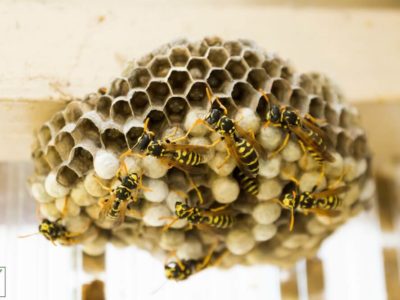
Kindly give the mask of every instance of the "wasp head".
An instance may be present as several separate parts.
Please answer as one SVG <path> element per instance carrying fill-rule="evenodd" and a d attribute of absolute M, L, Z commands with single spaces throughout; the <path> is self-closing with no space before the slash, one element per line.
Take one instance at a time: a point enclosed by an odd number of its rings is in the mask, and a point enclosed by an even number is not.
<path fill-rule="evenodd" d="M 161 142 L 157 142 L 151 141 L 148 146 L 147 148 L 148 154 L 156 157 L 160 157 L 163 151 L 163 148 Z"/>
<path fill-rule="evenodd" d="M 294 208 L 295 206 L 295 199 L 296 195 L 293 191 L 292 193 L 286 193 L 282 201 L 282 205 L 286 208 Z"/>
<path fill-rule="evenodd" d="M 269 121 L 273 123 L 279 123 L 281 116 L 281 112 L 279 106 L 275 105 L 272 105 L 270 110 L 268 110 L 267 115 L 267 121 Z"/>
<path fill-rule="evenodd" d="M 59 228 L 55 225 L 56 224 L 51 222 L 47 219 L 44 219 L 39 226 L 39 231 L 46 239 L 51 240 L 51 241 L 56 239 L 57 238 L 59 233 Z"/>
<path fill-rule="evenodd" d="M 187 204 L 177 201 L 175 204 L 175 212 L 179 219 L 180 218 L 186 218 L 187 215 L 190 209 L 190 208 Z"/>
<path fill-rule="evenodd" d="M 223 111 L 220 109 L 216 108 L 212 108 L 211 110 L 206 117 L 205 120 L 208 124 L 213 125 L 217 123 L 221 118 L 223 115 Z"/>
<path fill-rule="evenodd" d="M 188 278 L 191 274 L 191 269 L 184 265 L 185 264 L 180 264 L 177 262 L 169 262 L 169 263 L 165 265 L 165 274 L 167 278 L 167 279 L 174 280 L 184 280 Z"/>

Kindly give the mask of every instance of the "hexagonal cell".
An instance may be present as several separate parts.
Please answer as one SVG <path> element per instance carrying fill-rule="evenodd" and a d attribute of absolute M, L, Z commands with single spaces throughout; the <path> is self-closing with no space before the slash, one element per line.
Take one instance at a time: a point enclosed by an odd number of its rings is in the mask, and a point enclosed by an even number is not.
<path fill-rule="evenodd" d="M 352 122 L 352 115 L 347 110 L 343 109 L 341 110 L 340 119 L 340 126 L 344 128 L 349 128 L 351 126 Z"/>
<path fill-rule="evenodd" d="M 367 156 L 368 156 L 369 150 L 367 144 L 366 138 L 364 135 L 360 135 L 354 140 L 353 147 L 353 153 L 357 159 L 363 158 Z"/>
<path fill-rule="evenodd" d="M 188 86 L 191 82 L 191 79 L 188 72 L 183 70 L 182 71 L 174 70 L 170 73 L 170 74 L 168 78 L 169 83 L 173 93 L 176 94 L 180 94 L 185 93 L 186 90 Z"/>
<path fill-rule="evenodd" d="M 64 127 L 66 123 L 63 115 L 62 112 L 58 112 L 51 118 L 50 122 L 49 122 L 54 131 L 54 132 L 58 132 L 60 130 Z"/>
<path fill-rule="evenodd" d="M 136 144 L 138 140 L 138 138 L 142 135 L 143 131 L 143 127 L 139 127 L 133 126 L 125 133 L 127 143 L 129 148 L 133 148 Z"/>
<path fill-rule="evenodd" d="M 189 103 L 192 107 L 205 107 L 208 101 L 207 95 L 206 92 L 207 84 L 204 82 L 195 82 L 190 88 L 190 89 L 187 95 L 187 99 Z"/>
<path fill-rule="evenodd" d="M 227 60 L 229 55 L 226 49 L 222 47 L 212 47 L 214 48 L 210 48 L 208 52 L 207 57 L 210 62 L 212 66 L 217 67 L 223 67 Z"/>
<path fill-rule="evenodd" d="M 318 97 L 311 99 L 309 107 L 309 114 L 316 118 L 322 118 L 324 117 L 324 113 L 325 105 L 324 101 Z"/>
<path fill-rule="evenodd" d="M 149 118 L 149 129 L 155 132 L 157 132 L 161 130 L 166 124 L 167 126 L 167 120 L 163 111 L 159 110 L 153 109 L 147 115 L 145 119 Z"/>
<path fill-rule="evenodd" d="M 45 157 L 46 160 L 51 168 L 54 168 L 61 164 L 62 160 L 59 154 L 54 146 L 49 146 L 47 150 L 47 152 L 44 157 Z"/>
<path fill-rule="evenodd" d="M 151 77 L 151 76 L 147 68 L 137 68 L 133 70 L 132 74 L 128 79 L 129 82 L 131 87 L 133 88 L 138 87 L 142 88 L 146 88 L 149 81 L 150 81 Z"/>
<path fill-rule="evenodd" d="M 77 173 L 73 170 L 67 166 L 62 166 L 58 171 L 56 177 L 57 182 L 63 186 L 68 187 L 69 187 L 75 184 L 79 177 Z"/>
<path fill-rule="evenodd" d="M 262 66 L 270 77 L 279 77 L 281 73 L 282 61 L 279 59 L 276 58 L 269 61 L 268 60 L 263 63 Z"/>
<path fill-rule="evenodd" d="M 283 79 L 278 79 L 273 82 L 271 89 L 271 93 L 277 98 L 279 102 L 286 104 L 288 104 L 291 94 L 292 93 L 290 84 L 285 80 Z"/>
<path fill-rule="evenodd" d="M 299 86 L 304 89 L 306 93 L 312 93 L 313 87 L 312 79 L 306 74 L 301 74 L 299 80 Z"/>
<path fill-rule="evenodd" d="M 96 144 L 100 146 L 100 139 L 99 130 L 96 126 L 93 121 L 87 118 L 83 118 L 81 119 L 80 119 L 75 128 L 72 132 L 72 136 L 74 140 L 78 142 L 87 139 Z"/>
<path fill-rule="evenodd" d="M 260 54 L 255 51 L 251 50 L 247 50 L 243 52 L 243 57 L 249 67 L 254 68 L 260 67 L 261 66 L 262 58 Z"/>
<path fill-rule="evenodd" d="M 211 189 L 207 187 L 200 185 L 198 188 L 205 202 L 202 207 L 209 207 L 214 201 L 213 202 L 214 197 L 213 197 Z M 187 193 L 189 202 L 188 204 L 192 206 L 196 206 L 199 201 L 200 201 L 198 195 L 198 194 L 194 188 L 191 188 Z"/>
<path fill-rule="evenodd" d="M 269 78 L 269 77 L 264 69 L 260 68 L 256 69 L 251 69 L 247 76 L 247 82 L 249 82 L 253 87 L 256 90 L 262 89 L 265 90 L 267 82 Z"/>
<path fill-rule="evenodd" d="M 151 64 L 150 69 L 151 73 L 156 77 L 166 77 L 171 67 L 171 63 L 169 61 L 167 57 L 156 57 Z"/>
<path fill-rule="evenodd" d="M 150 105 L 150 101 L 148 96 L 146 92 L 142 91 L 132 90 L 128 95 L 128 99 L 130 99 L 130 105 L 133 112 L 135 116 L 141 116 L 147 109 Z"/>
<path fill-rule="evenodd" d="M 238 56 L 241 54 L 242 50 L 242 45 L 240 42 L 236 41 L 229 41 L 224 43 L 224 47 L 228 52 L 230 55 L 231 56 Z"/>
<path fill-rule="evenodd" d="M 182 67 L 186 66 L 187 63 L 190 57 L 190 53 L 188 49 L 185 47 L 176 47 L 171 50 L 171 51 L 169 58 L 173 66 Z"/>
<path fill-rule="evenodd" d="M 101 135 L 101 139 L 103 144 L 105 148 L 112 151 L 116 153 L 120 153 L 126 150 L 127 150 L 127 146 L 126 142 L 125 137 L 120 131 L 115 128 L 109 128 L 102 132 Z"/>
<path fill-rule="evenodd" d="M 232 83 L 232 79 L 227 71 L 223 69 L 213 69 L 210 73 L 207 79 L 207 82 L 211 89 L 213 93 L 222 93 L 226 91 L 231 84 Z"/>
<path fill-rule="evenodd" d="M 179 123 L 183 121 L 186 116 L 187 112 L 188 112 L 189 106 L 185 99 L 181 97 L 170 97 L 172 98 L 168 99 L 164 109 L 164 111 L 167 117 L 170 121 L 172 123 Z"/>
<path fill-rule="evenodd" d="M 161 106 L 163 105 L 170 94 L 170 90 L 168 85 L 166 82 L 156 81 L 152 81 L 148 87 L 147 90 L 148 96 L 149 94 L 150 101 L 153 106 Z"/>
<path fill-rule="evenodd" d="M 337 112 L 329 105 L 326 105 L 325 108 L 325 117 L 328 122 L 329 123 L 336 126 L 337 125 L 339 124 L 339 116 Z"/>
<path fill-rule="evenodd" d="M 40 129 L 38 133 L 38 139 L 40 143 L 41 147 L 45 147 L 48 144 L 52 137 L 51 130 L 48 125 L 43 125 Z"/>
<path fill-rule="evenodd" d="M 55 147 L 60 156 L 61 156 L 62 160 L 67 160 L 71 151 L 75 144 L 74 140 L 72 136 L 69 132 L 61 132 L 56 136 L 55 141 Z"/>
<path fill-rule="evenodd" d="M 306 93 L 301 89 L 294 89 L 291 95 L 290 100 L 290 105 L 304 113 L 308 111 L 309 105 L 310 102 Z"/>
<path fill-rule="evenodd" d="M 116 78 L 111 84 L 109 92 L 109 96 L 110 95 L 115 98 L 120 96 L 124 96 L 129 92 L 130 86 L 128 80 L 124 78 Z"/>
<path fill-rule="evenodd" d="M 101 96 L 96 105 L 96 111 L 104 118 L 108 118 L 110 114 L 111 105 L 113 100 L 112 99 L 110 96 L 106 95 L 102 96 Z"/>
<path fill-rule="evenodd" d="M 77 101 L 71 101 L 67 106 L 64 111 L 64 117 L 67 123 L 71 123 L 75 122 L 81 117 L 83 113 L 81 105 L 82 105 L 81 102 Z"/>
<path fill-rule="evenodd" d="M 293 77 L 294 71 L 290 66 L 283 66 L 281 70 L 281 77 L 289 81 L 292 81 Z"/>
<path fill-rule="evenodd" d="M 148 54 L 143 56 L 136 61 L 137 65 L 142 67 L 146 66 L 150 63 L 154 56 L 152 53 L 150 53 Z"/>
<path fill-rule="evenodd" d="M 111 108 L 111 116 L 115 122 L 122 124 L 123 123 L 130 117 L 133 115 L 131 108 L 128 101 L 124 98 L 119 98 L 121 99 L 116 99 Z"/>
<path fill-rule="evenodd" d="M 85 174 L 92 168 L 93 164 L 93 157 L 91 153 L 89 151 L 84 148 L 80 146 L 74 148 L 72 154 L 72 158 L 69 164 L 69 166 L 71 169 L 76 171 L 77 173 L 82 175 Z"/>
<path fill-rule="evenodd" d="M 252 88 L 250 84 L 243 82 L 237 82 L 234 86 L 231 94 L 233 100 L 237 106 L 254 108 L 255 109 L 258 103 L 257 101 L 258 95 L 256 91 Z"/>
<path fill-rule="evenodd" d="M 187 67 L 190 73 L 192 78 L 196 80 L 197 79 L 205 79 L 208 73 L 211 66 L 207 60 L 203 58 L 192 58 L 189 63 Z"/>
<path fill-rule="evenodd" d="M 243 78 L 247 71 L 248 67 L 245 62 L 241 59 L 231 58 L 225 67 L 231 75 L 232 78 L 235 79 L 239 79 Z"/>
<path fill-rule="evenodd" d="M 34 169 L 37 174 L 42 175 L 47 175 L 50 171 L 51 169 L 47 161 L 45 160 L 43 152 L 41 150 L 37 150 L 32 152 L 32 156 L 34 164 Z"/>
<path fill-rule="evenodd" d="M 330 142 L 329 145 L 330 145 L 334 148 L 338 147 L 337 146 L 338 136 L 338 132 L 331 126 L 326 126 L 324 129 L 325 132 L 329 142 Z"/>
<path fill-rule="evenodd" d="M 180 170 L 175 168 L 172 168 L 168 170 L 167 175 L 166 174 L 168 184 L 170 187 L 170 189 L 180 190 L 184 191 L 189 187 L 189 183 L 188 182 L 187 177 L 184 172 Z"/>
<path fill-rule="evenodd" d="M 223 41 L 220 37 L 216 36 L 209 36 L 211 37 L 206 37 L 205 36 L 204 41 L 208 47 L 219 46 L 221 46 L 223 42 Z"/>
<path fill-rule="evenodd" d="M 346 156 L 351 154 L 350 151 L 352 141 L 351 140 L 348 136 L 345 131 L 343 131 L 339 133 L 337 137 L 337 143 L 336 148 L 339 153 L 343 156 Z"/>

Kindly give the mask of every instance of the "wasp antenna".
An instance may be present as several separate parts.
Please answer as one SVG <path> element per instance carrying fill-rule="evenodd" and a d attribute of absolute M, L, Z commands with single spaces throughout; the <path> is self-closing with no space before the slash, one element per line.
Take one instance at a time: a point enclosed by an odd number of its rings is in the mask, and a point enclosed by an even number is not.
<path fill-rule="evenodd" d="M 268 105 L 268 109 L 269 111 L 271 107 L 269 98 L 266 93 L 263 89 L 259 89 L 259 91 L 263 96 L 263 97 L 267 103 Z"/>
<path fill-rule="evenodd" d="M 293 229 L 294 223 L 294 209 L 292 206 L 291 210 L 291 214 L 290 227 L 290 231 L 294 230 Z"/>
<path fill-rule="evenodd" d="M 151 294 L 152 296 L 159 292 L 168 282 L 168 280 L 165 280 L 161 285 L 151 292 Z"/>
<path fill-rule="evenodd" d="M 30 237 L 35 235 L 40 234 L 40 232 L 36 232 L 34 233 L 29 234 L 25 235 L 21 235 L 17 237 L 19 238 L 25 238 Z"/>
<path fill-rule="evenodd" d="M 212 97 L 212 93 L 209 87 L 206 87 L 206 91 L 208 99 L 208 100 L 211 104 L 213 102 L 212 99 L 213 95 Z"/>

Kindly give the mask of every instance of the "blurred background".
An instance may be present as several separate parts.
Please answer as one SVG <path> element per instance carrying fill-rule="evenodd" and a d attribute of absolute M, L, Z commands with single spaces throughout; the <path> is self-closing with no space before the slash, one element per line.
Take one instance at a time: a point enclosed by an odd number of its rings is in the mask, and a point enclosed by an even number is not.
<path fill-rule="evenodd" d="M 2 0 L 0 5 L 0 86 L 0 266 L 7 267 L 7 299 L 127 299 L 188 299 L 221 298 L 280 299 L 400 299 L 400 217 L 400 122 L 400 2 L 393 0 L 322 0 L 318 1 L 232 0 L 207 1 L 191 0 L 152 0 L 90 1 Z M 161 264 L 144 252 L 131 248 L 122 250 L 109 247 L 104 256 L 87 257 L 77 248 L 54 247 L 40 235 L 19 240 L 17 236 L 38 231 L 35 204 L 28 191 L 26 181 L 32 171 L 29 161 L 32 132 L 73 97 L 79 97 L 109 83 L 118 74 L 129 59 L 141 56 L 163 44 L 182 37 L 194 40 L 210 35 L 219 35 L 227 39 L 241 38 L 252 39 L 264 48 L 290 60 L 297 70 L 326 72 L 341 87 L 348 100 L 360 110 L 374 156 L 375 173 L 377 181 L 377 200 L 372 209 L 353 219 L 326 241 L 315 259 L 300 262 L 291 269 L 285 270 L 270 266 L 236 267 L 227 272 L 212 269 L 205 271 L 182 283 L 165 282 Z"/>

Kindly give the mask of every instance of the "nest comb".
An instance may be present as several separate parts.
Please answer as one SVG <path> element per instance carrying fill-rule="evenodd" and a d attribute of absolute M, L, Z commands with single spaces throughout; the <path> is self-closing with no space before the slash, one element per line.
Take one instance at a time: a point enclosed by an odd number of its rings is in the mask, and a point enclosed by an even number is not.
<path fill-rule="evenodd" d="M 138 60 L 130 62 L 122 75 L 112 82 L 106 94 L 98 92 L 70 102 L 63 111 L 58 112 L 38 130 L 33 150 L 35 172 L 30 182 L 33 194 L 39 205 L 41 215 L 53 221 L 60 218 L 69 231 L 81 233 L 84 252 L 93 255 L 102 254 L 108 241 L 120 248 L 132 245 L 148 250 L 160 258 L 174 250 L 181 259 L 199 259 L 205 256 L 210 246 L 216 243 L 220 249 L 229 250 L 221 265 L 227 267 L 237 264 L 271 263 L 281 265 L 289 265 L 301 258 L 314 255 L 322 241 L 349 218 L 367 207 L 374 193 L 374 184 L 370 174 L 370 156 L 364 131 L 360 126 L 358 113 L 355 108 L 343 101 L 343 96 L 329 79 L 318 73 L 297 73 L 292 66 L 275 54 L 264 51 L 252 42 L 245 40 L 226 41 L 219 38 L 206 38 L 197 42 L 182 40 L 165 45 Z M 177 221 L 167 232 L 162 229 L 168 221 L 162 217 L 173 216 L 175 201 L 183 201 L 178 189 L 191 197 L 196 197 L 193 187 L 179 170 L 169 169 L 154 158 L 128 158 L 126 162 L 130 170 L 144 172 L 143 181 L 152 191 L 142 192 L 140 204 L 128 208 L 124 222 L 119 228 L 99 219 L 99 198 L 107 196 L 108 192 L 101 188 L 95 178 L 99 178 L 108 185 L 119 167 L 119 155 L 135 144 L 142 133 L 144 121 L 149 117 L 151 129 L 160 137 L 170 134 L 173 128 L 178 127 L 177 134 L 183 134 L 197 118 L 204 117 L 210 108 L 206 93 L 207 86 L 218 97 L 228 109 L 230 117 L 235 118 L 243 128 L 253 131 L 261 145 L 268 151 L 276 149 L 282 141 L 284 134 L 279 128 L 262 127 L 266 104 L 258 90 L 264 89 L 272 99 L 326 121 L 324 128 L 329 138 L 335 159 L 335 163 L 326 163 L 323 179 L 319 177 L 318 165 L 308 156 L 304 155 L 295 139 L 291 138 L 286 148 L 273 158 L 260 157 L 259 190 L 257 197 L 250 200 L 240 189 L 232 174 L 236 161 L 230 160 L 222 168 L 218 167 L 225 155 L 223 147 L 217 146 L 207 157 L 207 175 L 193 177 L 208 204 L 230 204 L 230 210 L 241 215 L 240 221 L 230 230 L 186 230 L 186 220 Z M 342 213 L 338 217 L 328 218 L 323 216 L 296 214 L 295 228 L 291 233 L 288 228 L 290 213 L 271 200 L 280 197 L 285 186 L 292 177 L 299 179 L 301 191 L 311 190 L 317 183 L 324 188 L 340 180 L 350 188 L 343 197 Z M 200 127 L 192 133 L 189 142 L 195 144 L 208 144 L 217 137 Z"/>

